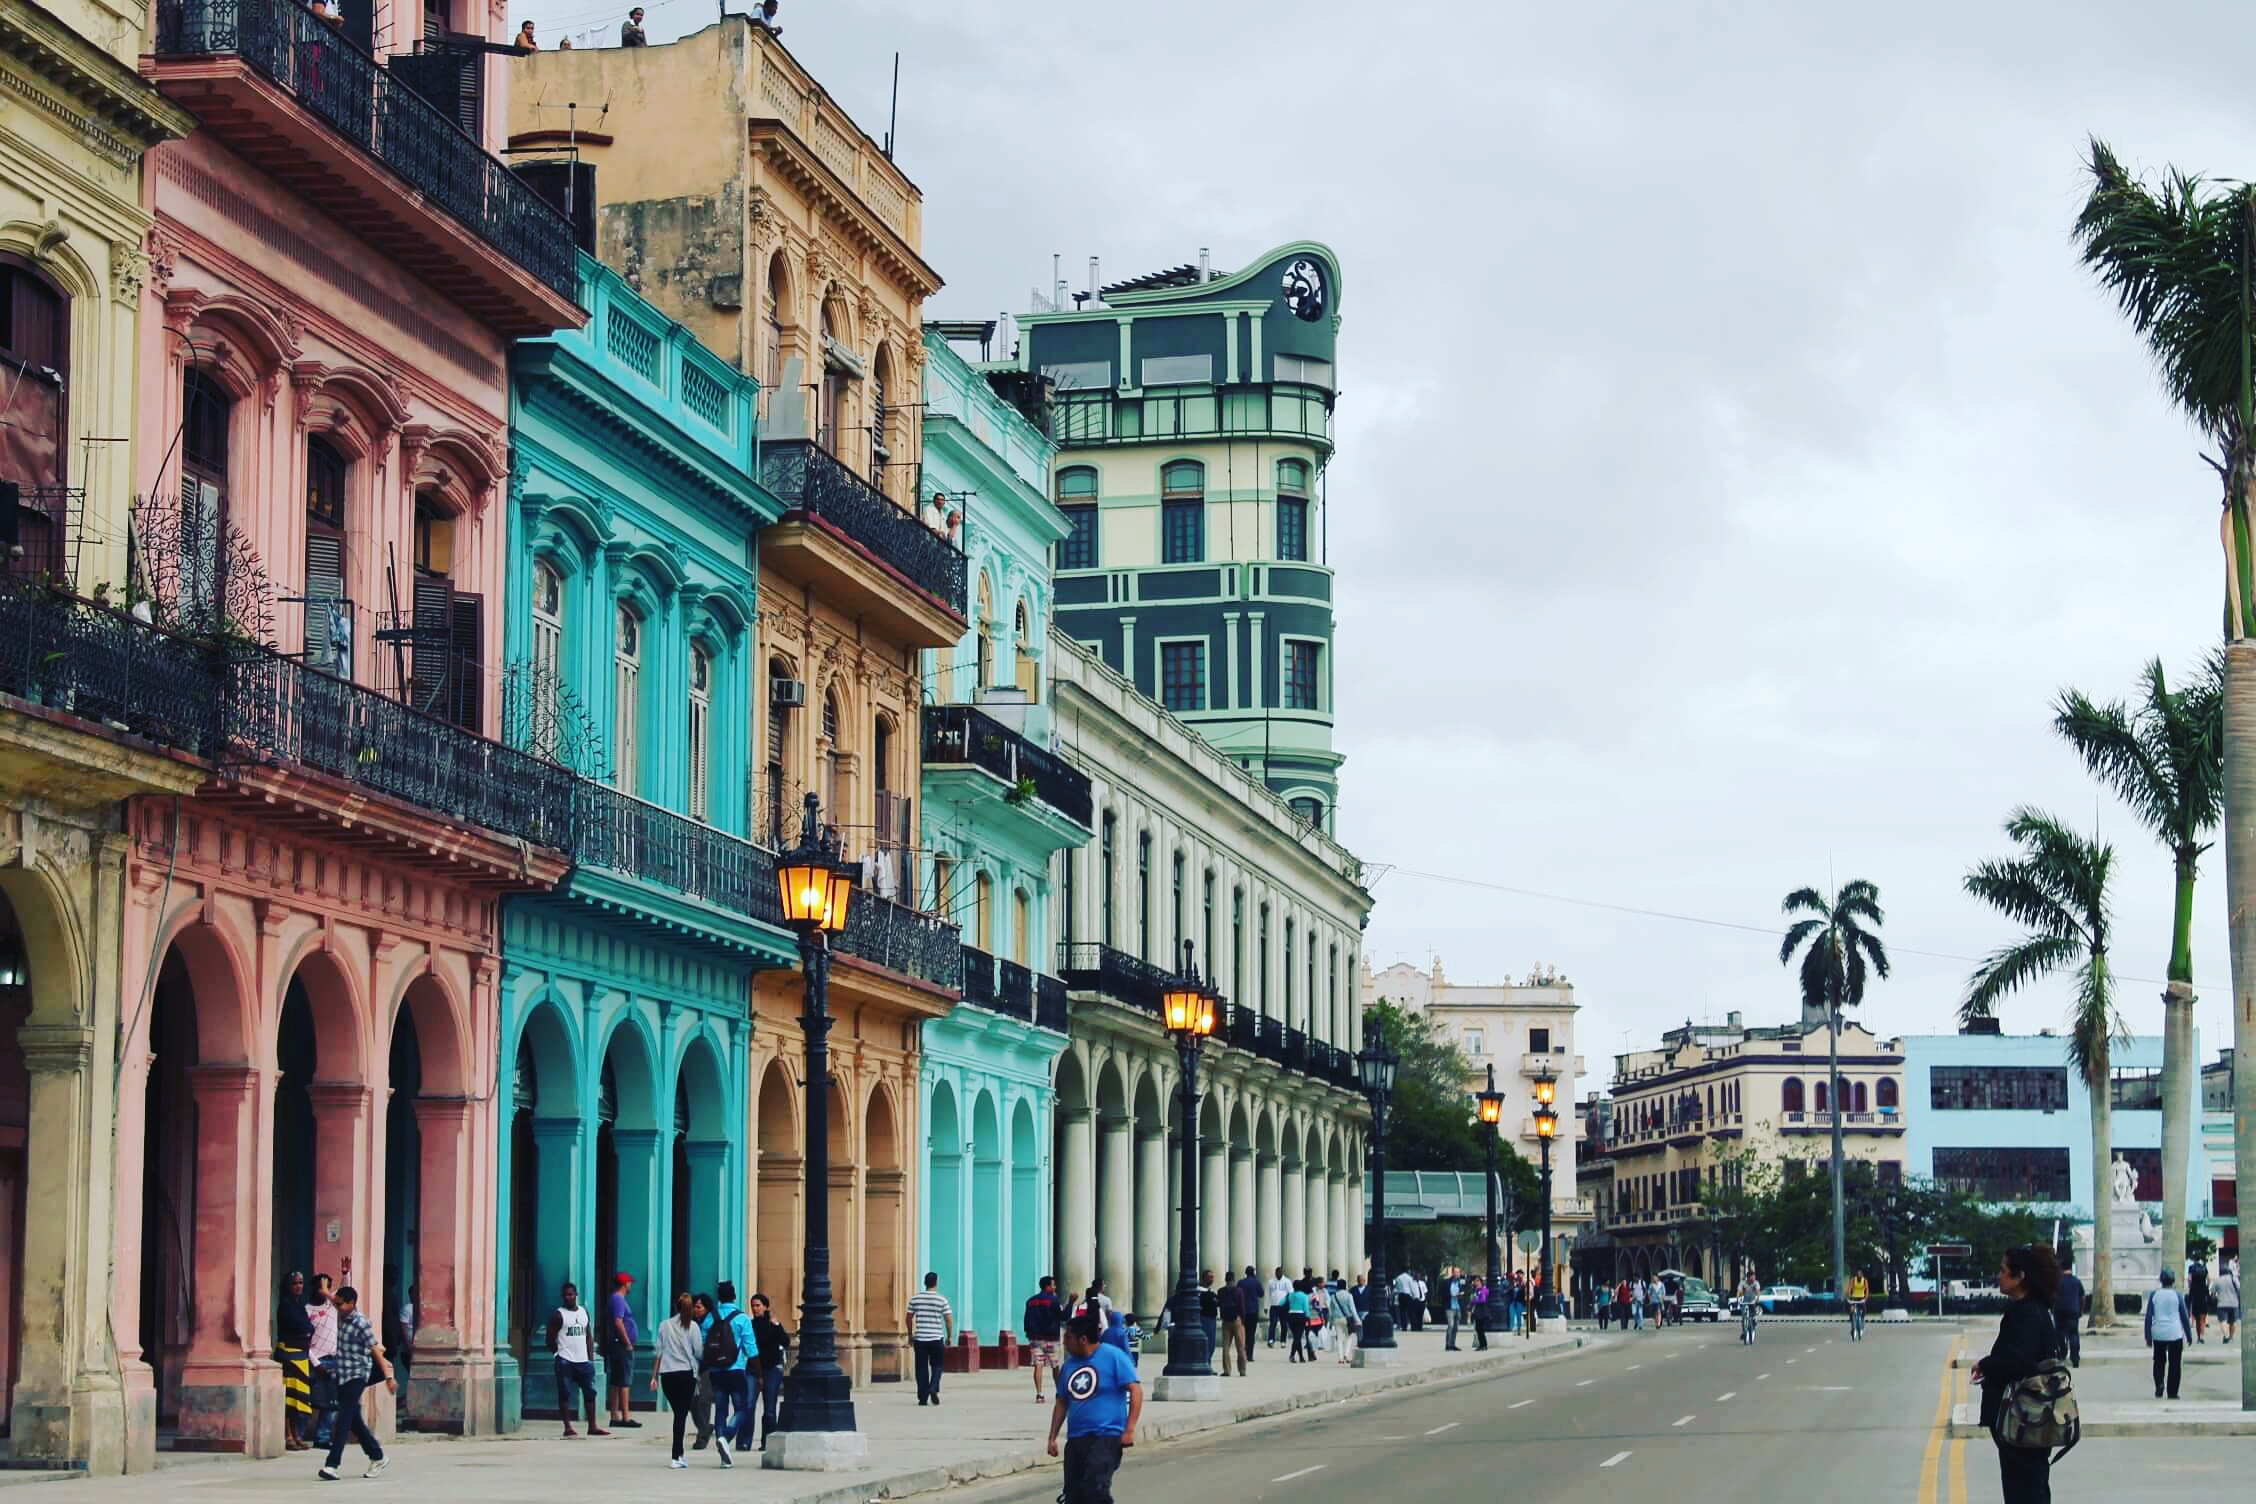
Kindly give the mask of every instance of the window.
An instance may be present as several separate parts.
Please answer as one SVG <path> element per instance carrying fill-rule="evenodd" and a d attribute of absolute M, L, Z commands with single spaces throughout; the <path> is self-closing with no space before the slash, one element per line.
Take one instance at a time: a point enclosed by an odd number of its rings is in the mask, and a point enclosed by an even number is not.
<path fill-rule="evenodd" d="M 639 732 L 641 717 L 640 646 L 640 619 L 630 607 L 622 606 L 617 610 L 615 648 L 614 762 L 617 788 L 632 795 L 639 790 Z"/>
<path fill-rule="evenodd" d="M 689 748 L 689 815 L 694 820 L 708 823 L 710 786 L 711 658 L 703 646 L 693 644 L 690 655 L 690 686 L 687 737 Z"/>
<path fill-rule="evenodd" d="M 1137 905 L 1137 954 L 1147 961 L 1151 959 L 1150 936 L 1151 892 L 1151 837 L 1148 831 L 1139 833 L 1137 855 L 1138 900 Z"/>
<path fill-rule="evenodd" d="M 1282 959 L 1282 979 L 1284 1014 L 1289 1024 L 1295 1021 L 1295 1001 L 1294 994 L 1295 920 L 1289 916 L 1285 920 Z"/>
<path fill-rule="evenodd" d="M 1272 1016 L 1270 996 L 1270 907 L 1265 902 L 1259 909 L 1257 944 L 1257 993 L 1260 1011 L 1265 1016 Z"/>
<path fill-rule="evenodd" d="M 1799 1113 L 1805 1111 L 1805 1100 L 1803 1082 L 1797 1078 L 1787 1078 L 1782 1085 L 1782 1110 L 1789 1113 Z"/>
<path fill-rule="evenodd" d="M 1233 888 L 1232 900 L 1231 936 L 1232 940 L 1232 992 L 1241 998 L 1245 995 L 1244 914 L 1244 893 L 1242 888 Z"/>
<path fill-rule="evenodd" d="M 1078 890 L 1077 872 L 1080 855 L 1080 848 L 1068 847 L 1059 853 L 1062 862 L 1060 876 L 1060 914 L 1063 932 L 1061 938 L 1064 945 L 1069 946 L 1076 942 L 1078 931 L 1076 905 Z"/>
<path fill-rule="evenodd" d="M 1299 460 L 1283 460 L 1278 463 L 1278 480 L 1276 557 L 1280 560 L 1305 561 L 1308 557 L 1308 529 L 1307 466 Z"/>
<path fill-rule="evenodd" d="M 471 732 L 481 731 L 483 626 L 481 596 L 456 590 L 450 580 L 454 558 L 455 518 L 435 492 L 417 495 L 413 520 L 412 675 L 409 688 L 412 704 Z"/>
<path fill-rule="evenodd" d="M 1100 931 L 1102 943 L 1109 948 L 1115 945 L 1114 898 L 1116 883 L 1116 853 L 1115 849 L 1116 817 L 1108 810 L 1102 817 L 1101 846 Z"/>
<path fill-rule="evenodd" d="M 770 846 L 780 849 L 795 843 L 796 836 L 789 826 L 791 797 L 787 785 L 787 755 L 790 706 L 777 703 L 779 686 L 792 681 L 792 667 L 787 661 L 778 658 L 770 660 L 767 705 L 766 765 L 767 801 L 766 819 Z"/>
<path fill-rule="evenodd" d="M 1986 1202 L 2065 1203 L 2071 1201 L 2069 1150 L 2065 1147 L 1955 1148 L 1937 1146 L 1933 1152 L 1933 1177 L 1942 1189 L 1968 1192 Z"/>
<path fill-rule="evenodd" d="M 1480 1028 L 1468 1028 L 1462 1031 L 1462 1047 L 1466 1055 L 1477 1058 L 1484 1056 L 1486 1052 L 1485 1031 Z"/>
<path fill-rule="evenodd" d="M 69 300 L 27 266 L 0 260 L 0 476 L 23 487 L 10 523 L 22 557 L 0 562 L 0 568 L 24 578 L 62 578 L 67 572 L 63 531 L 68 517 L 63 492 L 68 468 Z"/>
<path fill-rule="evenodd" d="M 1109 360 L 1055 363 L 1041 368 L 1041 374 L 1049 379 L 1060 393 L 1098 391 L 1109 389 L 1112 385 L 1112 367 Z"/>
<path fill-rule="evenodd" d="M 1529 1035 L 1529 1051 L 1536 1054 L 1549 1054 L 1551 1050 L 1551 1031 L 1547 1028 L 1531 1028 Z"/>
<path fill-rule="evenodd" d="M 1314 711 L 1320 708 L 1319 697 L 1321 644 L 1309 641 L 1292 640 L 1285 643 L 1283 695 L 1283 708 Z"/>
<path fill-rule="evenodd" d="M 1849 1110 L 1853 1113 L 1868 1113 L 1870 1109 L 1868 1103 L 1868 1084 L 1860 1081 L 1849 1084 L 1847 1088 L 1849 1095 Z"/>
<path fill-rule="evenodd" d="M 1027 603 L 1022 599 L 1016 604 L 1014 616 L 1014 662 L 1016 683 L 1031 704 L 1039 699 L 1039 681 L 1031 614 Z"/>
<path fill-rule="evenodd" d="M 1329 948 L 1327 995 L 1328 1010 L 1332 1016 L 1335 1029 L 1339 1029 L 1340 1021 L 1338 1017 L 1339 965 L 1339 947 L 1335 944 Z M 1352 1043 L 1353 1030 L 1341 1030 L 1335 1041 L 1340 1038 Z"/>
<path fill-rule="evenodd" d="M 1197 641 L 1185 642 L 1165 642 L 1161 643 L 1162 703 L 1166 709 L 1177 712 L 1205 710 L 1206 706 L 1206 643 Z"/>
<path fill-rule="evenodd" d="M 1213 378 L 1213 356 L 1209 353 L 1148 357 L 1141 362 L 1140 378 L 1143 386 L 1211 383 Z"/>
<path fill-rule="evenodd" d="M 227 519 L 233 399 L 215 379 L 197 368 L 184 374 L 181 486 L 180 608 L 184 615 L 206 626 L 216 606 L 221 540 Z"/>
<path fill-rule="evenodd" d="M 1900 1110 L 1899 1083 L 1893 1078 L 1881 1078 L 1877 1084 L 1875 1095 L 1878 1109 L 1885 1113 L 1892 1113 Z"/>
<path fill-rule="evenodd" d="M 304 662 L 349 680 L 352 676 L 352 607 L 346 596 L 345 492 L 348 467 L 345 457 L 325 438 L 317 435 L 307 439 L 307 518 Z"/>
<path fill-rule="evenodd" d="M 2069 1103 L 2066 1067 L 1972 1066 L 1968 1067 L 1936 1066 L 1930 1072 L 1930 1106 L 1937 1110 L 2023 1110 L 2064 1111 Z"/>
<path fill-rule="evenodd" d="M 1030 950 L 1030 902 L 1028 893 L 1022 889 L 1014 889 L 1012 909 L 1012 936 L 1013 946 L 1012 957 L 1022 965 L 1033 965 Z"/>
<path fill-rule="evenodd" d="M 1069 534 L 1056 545 L 1056 568 L 1063 570 L 1092 569 L 1099 563 L 1098 508 L 1093 504 L 1068 505 L 1061 509 L 1069 527 Z"/>
<path fill-rule="evenodd" d="M 770 391 L 780 390 L 783 379 L 785 330 L 786 276 L 783 254 L 779 251 L 771 260 L 763 301 L 768 337 L 765 384 Z"/>
<path fill-rule="evenodd" d="M 824 746 L 824 780 L 823 801 L 828 819 L 835 824 L 844 825 L 843 807 L 844 753 L 842 742 L 840 707 L 835 688 L 826 690 L 822 710 L 821 734 Z"/>
<path fill-rule="evenodd" d="M 1823 1079 L 1812 1083 L 1811 1093 L 1815 1112 L 1823 1115 L 1829 1111 L 1828 1082 Z"/>
<path fill-rule="evenodd" d="M 1296 817 L 1305 824 L 1314 829 L 1323 830 L 1323 806 L 1319 799 L 1307 796 L 1291 799 L 1289 806 Z"/>
<path fill-rule="evenodd" d="M 1178 849 L 1171 858 L 1172 925 L 1169 933 L 1170 949 L 1169 961 L 1172 965 L 1179 959 L 1182 943 L 1187 938 L 1185 904 L 1185 855 Z"/>
<path fill-rule="evenodd" d="M 1274 377 L 1277 382 L 1306 384 L 1331 389 L 1333 384 L 1333 367 L 1331 362 L 1281 353 L 1274 356 Z"/>
<path fill-rule="evenodd" d="M 819 394 L 817 421 L 817 441 L 824 450 L 836 456 L 847 397 L 847 372 L 835 362 L 830 353 L 839 344 L 838 323 L 834 311 L 837 305 L 827 300 L 822 307 L 820 317 L 821 342 L 818 350 L 823 366 Z"/>
<path fill-rule="evenodd" d="M 1183 461 L 1166 465 L 1162 478 L 1162 564 L 1194 563 L 1203 561 L 1203 525 L 1204 521 L 1203 468 L 1195 462 Z"/>
<path fill-rule="evenodd" d="M 2111 1089 L 2111 1106 L 2116 1110 L 2159 1111 L 2163 1104 L 2161 1072 L 2157 1069 L 2117 1068 L 2112 1070 Z"/>
<path fill-rule="evenodd" d="M 974 885 L 973 926 L 974 944 L 978 949 L 992 953 L 993 946 L 991 926 L 992 879 L 986 872 L 976 874 Z"/>
<path fill-rule="evenodd" d="M 1202 957 L 1206 975 L 1210 982 L 1219 983 L 1215 959 L 1215 876 L 1212 869 L 1206 869 L 1202 878 Z"/>
<path fill-rule="evenodd" d="M 992 591 L 987 577 L 983 572 L 978 579 L 974 700 L 984 695 L 994 682 L 993 608 Z"/>
<path fill-rule="evenodd" d="M 935 854 L 933 867 L 934 893 L 931 912 L 952 917 L 952 904 L 951 891 L 953 868 L 953 859 L 945 854 Z"/>

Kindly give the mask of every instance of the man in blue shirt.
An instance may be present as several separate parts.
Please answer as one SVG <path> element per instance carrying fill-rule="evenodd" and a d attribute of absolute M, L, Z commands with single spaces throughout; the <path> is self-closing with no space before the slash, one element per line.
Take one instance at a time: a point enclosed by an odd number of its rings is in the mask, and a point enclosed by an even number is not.
<path fill-rule="evenodd" d="M 1048 1437 L 1048 1455 L 1059 1456 L 1059 1431 L 1065 1430 L 1062 1504 L 1112 1504 L 1112 1480 L 1126 1448 L 1133 1445 L 1144 1397 L 1133 1362 L 1116 1348 L 1101 1343 L 1097 1318 L 1082 1314 L 1067 1323 L 1064 1340 L 1067 1358 L 1059 1373 L 1056 1402 Z"/>

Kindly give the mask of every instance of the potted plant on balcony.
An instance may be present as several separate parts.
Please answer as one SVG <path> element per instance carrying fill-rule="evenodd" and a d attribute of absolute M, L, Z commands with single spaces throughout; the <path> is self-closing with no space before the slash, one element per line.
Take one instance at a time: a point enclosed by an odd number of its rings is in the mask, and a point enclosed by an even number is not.
<path fill-rule="evenodd" d="M 1021 776 L 1004 796 L 1007 804 L 1022 805 L 1031 802 L 1036 796 L 1036 782 L 1031 776 Z"/>

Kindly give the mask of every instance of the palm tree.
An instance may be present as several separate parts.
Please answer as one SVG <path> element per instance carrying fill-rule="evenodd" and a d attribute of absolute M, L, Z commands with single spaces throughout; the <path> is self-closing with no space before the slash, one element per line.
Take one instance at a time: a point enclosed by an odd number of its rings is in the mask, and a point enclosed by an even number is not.
<path fill-rule="evenodd" d="M 2256 446 L 2256 187 L 2241 182 L 2213 186 L 2173 168 L 2154 189 L 2132 177 L 2102 142 L 2090 142 L 2092 189 L 2074 227 L 2083 259 L 2113 293 L 2147 348 L 2170 397 L 2217 451 L 2209 460 L 2222 482 L 2222 537 L 2226 570 L 2222 796 L 2236 1060 L 2256 1059 L 2256 868 Z M 2256 1209 L 2256 1134 L 2239 1134 L 2235 1152 L 2239 1206 Z M 2235 1119 L 2256 1122 L 2256 1070 L 2235 1073 Z M 2242 1407 L 2256 1410 L 2256 1343 L 2242 1352 Z M 2256 1240 L 2256 1222 L 2243 1210 L 2243 1245 Z"/>
<path fill-rule="evenodd" d="M 2183 1259 L 2186 1246 L 2186 1187 L 2183 1172 L 2192 1146 L 2193 997 L 2190 949 L 2192 902 L 2199 862 L 2220 812 L 2222 776 L 2222 665 L 2213 657 L 2189 688 L 2171 691 L 2159 659 L 2148 664 L 2141 678 L 2142 697 L 2134 711 L 2121 703 L 2096 705 L 2075 689 L 2064 692 L 2056 708 L 2055 729 L 2076 748 L 2093 774 L 2119 796 L 2173 854 L 2175 878 L 2174 920 L 2166 986 L 2163 1079 L 2163 1248 L 2167 1263 Z"/>
<path fill-rule="evenodd" d="M 2025 807 L 2015 810 L 2003 828 L 2023 850 L 2012 859 L 1979 863 L 1964 879 L 1967 891 L 2028 930 L 2024 938 L 1992 953 L 1974 972 L 1959 1012 L 1962 1020 L 1993 1017 L 1998 1001 L 2020 986 L 2064 970 L 2073 970 L 2076 992 L 2067 1041 L 2067 1060 L 2085 1083 L 2091 1103 L 2094 1228 L 2092 1303 L 2095 1327 L 2111 1326 L 2114 1310 L 2112 1282 L 2110 1046 L 2124 1031 L 2115 1010 L 2107 950 L 2110 921 L 2107 888 L 2114 853 L 2110 844 L 2081 837 L 2044 813 Z"/>
<path fill-rule="evenodd" d="M 1782 900 L 1783 913 L 1810 915 L 1793 923 L 1784 936 L 1780 952 L 1781 965 L 1790 964 L 1797 949 L 1803 951 L 1800 982 L 1805 1032 L 1814 1011 L 1821 1010 L 1829 1029 L 1829 1079 L 1827 1104 L 1831 1112 L 1832 1249 L 1836 1292 L 1845 1292 L 1845 1221 L 1843 1179 L 1843 1113 L 1838 1055 L 1841 1012 L 1861 1005 L 1868 971 L 1886 979 L 1890 964 L 1876 932 L 1884 921 L 1875 884 L 1859 878 L 1843 885 L 1830 903 L 1816 888 L 1797 889 Z"/>

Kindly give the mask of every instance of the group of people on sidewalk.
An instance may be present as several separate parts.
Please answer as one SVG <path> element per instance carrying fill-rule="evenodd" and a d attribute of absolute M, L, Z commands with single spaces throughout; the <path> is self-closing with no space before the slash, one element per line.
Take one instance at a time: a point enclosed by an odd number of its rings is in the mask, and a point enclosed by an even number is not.
<path fill-rule="evenodd" d="M 336 1481 L 347 1441 L 359 1444 L 369 1462 L 363 1477 L 380 1477 L 389 1464 L 361 1409 L 366 1390 L 378 1381 L 395 1397 L 398 1392 L 397 1375 L 374 1323 L 360 1307 L 359 1291 L 349 1285 L 333 1288 L 328 1274 L 317 1272 L 310 1296 L 302 1272 L 289 1273 L 277 1312 L 275 1355 L 284 1372 L 285 1448 L 292 1451 L 327 1448 L 317 1476 L 326 1481 Z"/>
<path fill-rule="evenodd" d="M 734 1283 L 721 1281 L 713 1294 L 677 1292 L 671 1314 L 653 1333 L 655 1353 L 649 1388 L 673 1413 L 669 1468 L 683 1469 L 686 1423 L 696 1423 L 695 1451 L 713 1447 L 721 1467 L 733 1466 L 732 1449 L 764 1448 L 777 1423 L 777 1410 L 790 1335 L 773 1316 L 766 1295 L 753 1294 L 748 1309 L 738 1307 Z M 546 1325 L 565 1439 L 578 1439 L 573 1416 L 584 1405 L 586 1435 L 599 1438 L 642 1426 L 631 1414 L 634 1372 L 639 1335 L 627 1296 L 633 1280 L 623 1272 L 615 1276 L 600 1337 L 574 1283 L 564 1283 Z M 606 1369 L 610 1429 L 597 1424 L 594 1353 L 600 1350 Z"/>

